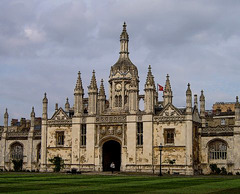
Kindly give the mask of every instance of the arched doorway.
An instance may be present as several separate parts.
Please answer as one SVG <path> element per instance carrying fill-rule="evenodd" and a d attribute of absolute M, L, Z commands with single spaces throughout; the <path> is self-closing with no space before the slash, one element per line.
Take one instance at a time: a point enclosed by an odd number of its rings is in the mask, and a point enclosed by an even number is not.
<path fill-rule="evenodd" d="M 103 171 L 109 171 L 111 170 L 110 167 L 111 162 L 114 162 L 116 167 L 115 169 L 116 171 L 120 171 L 121 161 L 121 145 L 117 141 L 111 140 L 109 141 L 108 141 L 103 144 L 102 151 L 103 161 L 102 159 L 103 165 Z"/>

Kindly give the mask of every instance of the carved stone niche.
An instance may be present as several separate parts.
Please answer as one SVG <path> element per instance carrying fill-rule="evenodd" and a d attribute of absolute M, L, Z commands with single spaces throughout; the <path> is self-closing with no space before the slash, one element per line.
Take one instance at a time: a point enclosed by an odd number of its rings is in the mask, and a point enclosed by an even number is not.
<path fill-rule="evenodd" d="M 110 127 L 108 130 L 108 134 L 110 135 L 114 135 L 114 131 L 113 127 Z"/>
<path fill-rule="evenodd" d="M 102 127 L 100 131 L 101 136 L 102 135 L 105 135 L 106 134 L 106 130 L 105 127 Z"/>

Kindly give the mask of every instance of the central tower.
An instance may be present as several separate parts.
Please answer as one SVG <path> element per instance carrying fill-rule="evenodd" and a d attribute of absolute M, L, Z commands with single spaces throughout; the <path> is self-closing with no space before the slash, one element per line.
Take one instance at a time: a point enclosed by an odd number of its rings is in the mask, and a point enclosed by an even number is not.
<path fill-rule="evenodd" d="M 139 84 L 139 80 L 137 67 L 133 64 L 129 58 L 128 46 L 129 38 L 126 28 L 126 24 L 124 21 L 122 32 L 120 36 L 120 50 L 119 54 L 120 54 L 118 61 L 111 67 L 109 79 L 109 83 L 110 101 L 109 106 L 111 110 L 119 111 L 134 112 L 138 111 L 138 100 Z"/>

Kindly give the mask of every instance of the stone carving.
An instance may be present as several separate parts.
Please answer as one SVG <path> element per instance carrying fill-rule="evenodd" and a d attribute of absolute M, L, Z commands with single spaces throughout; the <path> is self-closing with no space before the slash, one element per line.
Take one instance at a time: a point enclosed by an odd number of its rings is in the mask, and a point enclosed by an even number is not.
<path fill-rule="evenodd" d="M 121 135 L 122 134 L 122 130 L 123 129 L 119 128 L 117 130 L 117 135 Z"/>
<path fill-rule="evenodd" d="M 100 131 L 101 135 L 105 135 L 106 133 L 105 127 L 104 129 L 103 127 Z"/>
<path fill-rule="evenodd" d="M 111 126 L 108 130 L 108 134 L 111 135 L 115 134 L 114 133 L 114 130 Z"/>
<path fill-rule="evenodd" d="M 107 123 L 111 122 L 118 123 L 126 122 L 126 116 L 100 116 L 96 118 L 96 122 L 101 123 Z"/>

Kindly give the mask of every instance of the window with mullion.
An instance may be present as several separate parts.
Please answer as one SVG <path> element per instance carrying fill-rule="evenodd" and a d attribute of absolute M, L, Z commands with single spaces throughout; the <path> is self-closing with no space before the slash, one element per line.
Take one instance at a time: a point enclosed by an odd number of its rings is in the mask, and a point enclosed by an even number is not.
<path fill-rule="evenodd" d="M 81 127 L 81 146 L 86 146 L 86 124 L 82 124 Z"/>
<path fill-rule="evenodd" d="M 138 146 L 142 146 L 143 144 L 143 123 L 142 122 L 138 122 L 137 125 L 137 144 Z"/>

